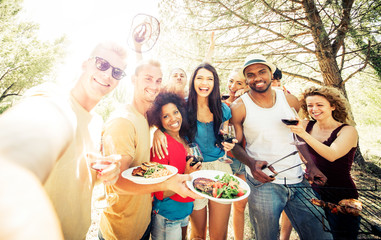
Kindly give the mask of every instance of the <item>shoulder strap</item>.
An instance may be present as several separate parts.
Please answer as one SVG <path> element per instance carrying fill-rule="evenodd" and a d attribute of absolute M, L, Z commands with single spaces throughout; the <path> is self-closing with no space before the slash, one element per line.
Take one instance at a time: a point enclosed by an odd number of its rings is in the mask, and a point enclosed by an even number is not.
<path fill-rule="evenodd" d="M 338 127 L 333 131 L 331 135 L 337 135 L 337 134 L 344 126 L 348 126 L 348 124 L 342 124 L 342 125 Z"/>
<path fill-rule="evenodd" d="M 306 127 L 306 132 L 310 133 L 313 127 L 316 122 L 317 121 L 309 121 Z"/>

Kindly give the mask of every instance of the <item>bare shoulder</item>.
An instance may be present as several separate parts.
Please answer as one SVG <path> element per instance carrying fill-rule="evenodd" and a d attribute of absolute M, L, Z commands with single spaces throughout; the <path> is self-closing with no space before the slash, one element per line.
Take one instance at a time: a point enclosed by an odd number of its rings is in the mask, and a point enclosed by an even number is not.
<path fill-rule="evenodd" d="M 297 97 L 290 93 L 284 93 L 287 101 L 290 106 L 290 107 L 294 107 L 297 111 L 299 111 L 300 105 L 299 101 Z"/>
<path fill-rule="evenodd" d="M 358 136 L 358 132 L 357 132 L 356 128 L 350 125 L 346 125 L 348 126 L 344 126 L 339 132 L 338 135 L 339 135 L 343 133 L 352 135 L 357 137 Z"/>
<path fill-rule="evenodd" d="M 240 125 L 244 122 L 246 115 L 246 109 L 244 104 L 241 98 L 237 98 L 230 106 L 232 115 L 232 117 L 230 120 L 231 123 Z"/>
<path fill-rule="evenodd" d="M 337 134 L 337 140 L 341 142 L 345 142 L 345 144 L 350 146 L 352 147 L 356 147 L 358 143 L 358 134 L 356 129 L 355 128 L 355 127 L 348 125 L 349 126 L 344 126 Z"/>
<path fill-rule="evenodd" d="M 245 116 L 246 114 L 246 109 L 242 99 L 240 98 L 236 99 L 230 106 L 230 110 L 231 108 L 232 115 L 241 115 Z"/>
<path fill-rule="evenodd" d="M 236 108 L 238 106 L 244 105 L 242 99 L 240 98 L 238 98 L 230 104 L 230 108 L 233 109 L 231 108 Z"/>

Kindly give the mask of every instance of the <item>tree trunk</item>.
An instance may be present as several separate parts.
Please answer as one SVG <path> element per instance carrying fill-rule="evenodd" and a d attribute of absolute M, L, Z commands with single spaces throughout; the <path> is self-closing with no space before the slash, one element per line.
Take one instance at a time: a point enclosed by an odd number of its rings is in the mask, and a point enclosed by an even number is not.
<path fill-rule="evenodd" d="M 359 164 L 358 165 L 362 167 L 365 166 L 365 160 L 362 155 L 359 144 L 358 145 L 355 153 L 354 162 L 355 163 Z"/>
<path fill-rule="evenodd" d="M 342 83 L 343 82 L 336 59 L 336 55 L 331 44 L 328 34 L 325 29 L 321 18 L 318 11 L 314 0 L 303 0 L 302 4 L 311 29 L 311 31 L 315 46 L 315 54 L 318 60 L 320 69 L 323 79 L 324 85 L 333 86 L 341 90 L 345 95 Z"/>
<path fill-rule="evenodd" d="M 340 47 L 340 43 L 336 42 L 334 47 L 332 45 L 327 32 L 326 32 L 318 11 L 315 4 L 315 0 L 303 0 L 302 2 L 305 12 L 307 18 L 310 26 L 315 45 L 316 50 L 315 54 L 318 60 L 320 69 L 323 79 L 324 85 L 332 86 L 340 90 L 348 100 L 348 98 L 345 87 L 336 59 L 337 52 Z M 355 156 L 354 162 L 361 166 L 365 166 L 365 161 L 361 153 L 360 147 L 358 143 L 358 145 Z M 351 9 L 348 7 L 353 5 L 353 1 L 348 1 L 347 7 L 343 10 L 348 11 Z M 347 25 L 349 24 L 349 18 L 342 22 Z M 353 115 L 351 109 L 348 109 L 349 113 L 353 120 Z M 342 29 L 343 30 L 347 30 L 347 27 Z M 345 32 L 340 34 L 345 35 Z"/>

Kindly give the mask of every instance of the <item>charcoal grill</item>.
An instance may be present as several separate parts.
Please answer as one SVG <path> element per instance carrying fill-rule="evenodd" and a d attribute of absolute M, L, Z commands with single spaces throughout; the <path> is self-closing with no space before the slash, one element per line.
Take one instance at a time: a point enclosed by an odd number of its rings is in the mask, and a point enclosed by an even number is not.
<path fill-rule="evenodd" d="M 362 203 L 363 208 L 360 215 L 360 228 L 359 232 L 358 239 L 381 239 L 381 201 L 380 192 L 377 188 L 377 184 L 375 181 L 375 185 L 369 188 L 358 188 L 357 190 L 359 194 L 359 199 Z M 308 200 L 317 197 L 311 193 L 313 191 L 302 191 L 301 188 L 313 188 L 310 186 L 308 187 L 297 187 L 285 184 L 285 186 L 289 188 L 291 192 L 292 191 L 298 191 L 297 198 L 304 198 Z M 318 215 L 313 212 L 316 218 L 319 220 L 324 231 L 328 231 L 332 233 L 325 215 L 324 214 Z M 315 187 L 314 185 L 313 189 L 319 188 L 319 191 L 327 193 L 328 192 L 334 192 L 334 190 L 338 190 L 343 191 L 348 190 L 352 190 L 354 189 L 337 188 L 326 186 L 322 187 Z M 311 207 L 317 209 L 322 207 L 314 205 L 310 201 L 306 201 L 306 207 Z M 287 216 L 290 218 L 293 216 Z"/>

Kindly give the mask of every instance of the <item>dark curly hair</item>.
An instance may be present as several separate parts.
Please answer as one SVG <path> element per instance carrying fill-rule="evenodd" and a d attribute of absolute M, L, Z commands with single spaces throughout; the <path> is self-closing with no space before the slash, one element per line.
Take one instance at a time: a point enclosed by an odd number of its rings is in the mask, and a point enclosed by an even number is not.
<path fill-rule="evenodd" d="M 169 92 L 164 91 L 164 92 L 159 93 L 149 110 L 147 112 L 147 119 L 150 127 L 151 126 L 155 126 L 160 129 L 163 129 L 163 127 L 161 119 L 162 113 L 162 107 L 170 103 L 175 104 L 178 109 L 182 117 L 182 124 L 179 133 L 181 137 L 189 137 L 188 135 L 188 131 L 189 127 L 187 119 L 187 114 L 185 108 L 185 100 L 181 97 L 175 93 Z"/>
<path fill-rule="evenodd" d="M 214 86 L 212 91 L 208 97 L 209 107 L 210 110 L 213 115 L 213 126 L 214 132 L 216 139 L 219 139 L 218 136 L 220 124 L 222 123 L 222 104 L 220 98 L 221 97 L 220 90 L 220 81 L 216 69 L 211 65 L 207 63 L 202 63 L 195 69 L 192 75 L 190 84 L 189 85 L 189 93 L 187 107 L 188 114 L 190 126 L 190 138 L 192 142 L 195 137 L 197 130 L 197 93 L 194 86 L 194 82 L 197 74 L 200 69 L 205 69 L 213 73 L 214 82 Z"/>
<path fill-rule="evenodd" d="M 302 93 L 300 101 L 301 105 L 301 114 L 304 118 L 313 119 L 309 116 L 306 102 L 306 98 L 310 96 L 321 96 L 325 98 L 330 104 L 330 105 L 335 107 L 335 109 L 332 113 L 333 118 L 337 121 L 342 123 L 353 124 L 353 121 L 349 113 L 349 106 L 348 102 L 341 92 L 337 89 L 332 87 L 325 86 L 321 87 L 311 87 L 307 89 Z"/>

